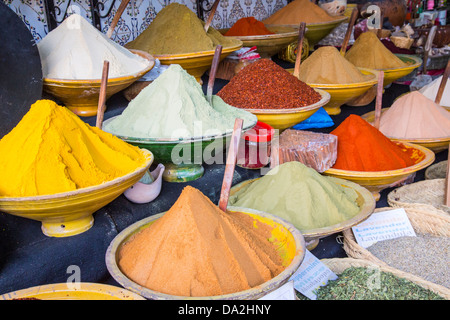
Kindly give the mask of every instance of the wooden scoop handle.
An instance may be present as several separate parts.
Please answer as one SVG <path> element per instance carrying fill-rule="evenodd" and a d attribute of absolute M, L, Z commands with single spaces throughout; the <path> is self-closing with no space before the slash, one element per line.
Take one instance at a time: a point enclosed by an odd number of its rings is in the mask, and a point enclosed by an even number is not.
<path fill-rule="evenodd" d="M 107 33 L 107 37 L 110 38 L 111 38 L 113 32 L 121 16 L 124 11 L 130 0 L 123 0 L 120 5 L 108 29 Z"/>
<path fill-rule="evenodd" d="M 205 33 L 206 32 L 208 32 L 209 27 L 213 19 L 217 8 L 220 1 L 221 0 L 216 0 L 213 5 L 211 9 L 210 14 L 204 26 Z"/>
<path fill-rule="evenodd" d="M 225 170 L 221 191 L 219 203 L 219 207 L 222 211 L 226 212 L 228 203 L 230 188 L 231 190 L 232 181 L 236 163 L 237 159 L 238 150 L 242 129 L 243 124 L 243 120 L 239 118 L 236 118 L 229 148 L 228 153 Z"/>
<path fill-rule="evenodd" d="M 97 111 L 96 126 L 97 128 L 102 129 L 102 125 L 104 116 L 105 109 L 106 93 L 108 79 L 109 67 L 109 61 L 105 60 L 104 62 L 100 90 L 99 99 Z"/>
<path fill-rule="evenodd" d="M 306 28 L 306 24 L 305 22 L 301 22 L 299 28 L 298 43 L 297 48 L 297 52 L 294 70 L 293 75 L 298 78 L 299 76 L 299 68 L 300 68 L 302 52 L 303 42 L 304 37 Z"/>
<path fill-rule="evenodd" d="M 350 20 L 348 25 L 347 29 L 343 42 L 341 46 L 340 52 L 342 56 L 344 56 L 346 52 L 348 44 L 349 41 L 351 36 L 351 32 L 353 31 L 353 27 L 355 23 L 358 16 L 358 9 L 356 8 L 354 8 L 351 14 Z"/>

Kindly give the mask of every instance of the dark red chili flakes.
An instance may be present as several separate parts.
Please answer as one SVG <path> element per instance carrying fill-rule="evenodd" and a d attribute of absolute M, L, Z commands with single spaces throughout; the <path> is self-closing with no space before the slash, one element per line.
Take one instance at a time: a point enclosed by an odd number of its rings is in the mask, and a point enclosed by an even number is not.
<path fill-rule="evenodd" d="M 222 88 L 217 94 L 228 104 L 239 108 L 250 109 L 287 109 L 303 107 L 313 104 L 321 100 L 321 95 L 312 88 L 269 59 L 261 59 L 240 70 L 240 72 L 231 79 L 229 83 Z"/>

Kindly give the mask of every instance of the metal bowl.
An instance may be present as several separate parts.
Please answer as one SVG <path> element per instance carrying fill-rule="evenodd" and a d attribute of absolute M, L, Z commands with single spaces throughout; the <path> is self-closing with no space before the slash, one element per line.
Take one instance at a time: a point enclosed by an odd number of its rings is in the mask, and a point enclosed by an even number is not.
<path fill-rule="evenodd" d="M 244 300 L 257 299 L 285 284 L 299 267 L 303 260 L 305 253 L 305 241 L 301 233 L 293 226 L 284 220 L 264 212 L 244 208 L 234 207 L 228 207 L 227 210 L 233 212 L 242 212 L 252 217 L 258 221 L 272 227 L 272 239 L 282 244 L 278 249 L 284 262 L 287 266 L 285 270 L 270 280 L 253 288 L 239 292 L 222 295 L 202 297 L 175 296 L 155 291 L 142 286 L 129 279 L 120 269 L 118 265 L 118 253 L 122 245 L 136 233 L 149 226 L 165 213 L 162 213 L 148 217 L 131 225 L 118 234 L 110 244 L 107 250 L 105 259 L 107 268 L 112 277 L 125 288 L 134 292 L 146 298 L 156 300 L 196 300 L 200 299 L 215 300 Z"/>

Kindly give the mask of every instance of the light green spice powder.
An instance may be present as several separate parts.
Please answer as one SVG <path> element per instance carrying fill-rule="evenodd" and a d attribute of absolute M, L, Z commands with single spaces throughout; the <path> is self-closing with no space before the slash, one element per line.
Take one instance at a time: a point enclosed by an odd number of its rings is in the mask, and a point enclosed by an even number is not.
<path fill-rule="evenodd" d="M 229 198 L 230 205 L 254 209 L 273 214 L 291 222 L 298 230 L 309 230 L 334 225 L 349 219 L 356 215 L 360 209 L 356 202 L 358 195 L 355 190 L 340 185 L 334 182 L 332 178 L 325 176 L 297 161 L 284 163 L 273 169 L 266 175 L 246 186 Z"/>
<path fill-rule="evenodd" d="M 236 118 L 244 119 L 243 128 L 256 124 L 256 116 L 244 110 L 228 105 L 219 96 L 213 96 L 212 107 L 208 102 L 200 85 L 193 76 L 189 75 L 180 65 L 173 64 L 157 78 L 140 92 L 129 104 L 121 114 L 109 122 L 105 122 L 103 129 L 108 132 L 122 136 L 141 138 L 158 138 L 175 139 L 197 137 L 209 135 L 213 136 L 226 133 L 232 132 Z"/>

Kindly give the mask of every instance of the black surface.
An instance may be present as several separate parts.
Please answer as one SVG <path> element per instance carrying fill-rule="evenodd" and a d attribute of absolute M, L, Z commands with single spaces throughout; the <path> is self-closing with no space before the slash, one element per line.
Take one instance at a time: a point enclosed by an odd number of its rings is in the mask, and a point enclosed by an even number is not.
<path fill-rule="evenodd" d="M 106 268 L 105 259 L 106 249 L 114 237 L 127 226 L 146 217 L 165 211 L 170 208 L 180 194 L 184 186 L 191 185 L 199 189 L 215 203 L 218 203 L 225 165 L 221 164 L 205 165 L 205 173 L 202 178 L 188 183 L 170 183 L 163 181 L 161 194 L 153 202 L 146 204 L 133 204 L 122 195 L 108 205 L 97 211 L 94 215 L 95 222 L 91 229 L 81 234 L 65 238 L 53 238 L 45 236 L 41 231 L 39 222 L 6 214 L 0 212 L 0 294 L 34 286 L 62 282 L 66 282 L 71 275 L 69 267 L 74 265 L 79 267 L 81 272 L 81 281 L 111 284 L 119 286 L 110 276 Z M 347 257 L 339 238 L 343 235 L 339 233 L 321 239 L 317 247 L 311 251 L 317 258 Z M 367 106 L 361 107 L 343 106 L 341 115 L 331 116 L 335 123 L 333 127 L 312 131 L 328 133 L 338 126 L 349 114 L 361 115 L 374 110 L 374 101 Z M 120 114 L 128 103 L 121 92 L 108 99 L 105 119 Z M 390 106 L 395 98 L 410 89 L 406 86 L 394 84 L 387 88 L 383 97 L 383 107 Z M 236 167 L 233 184 L 260 176 L 260 170 L 248 170 Z M 387 207 L 386 195 L 395 188 L 391 188 L 383 191 L 376 207 Z M 217 78 L 214 93 L 216 93 L 228 82 Z M 436 162 L 447 160 L 447 150 L 436 155 Z M 416 174 L 415 181 L 424 180 L 424 169 Z M 95 125 L 95 117 L 81 118 L 91 125 Z M 292 68 L 292 65 L 273 59 L 283 66 Z M 203 76 L 204 92 L 206 92 L 207 77 Z"/>
<path fill-rule="evenodd" d="M 41 98 L 42 90 L 42 74 L 40 56 L 34 38 L 25 24 L 9 7 L 2 2 L 0 2 L 0 94 L 0 139 L 6 134 L 11 131 L 28 111 L 31 104 Z"/>

